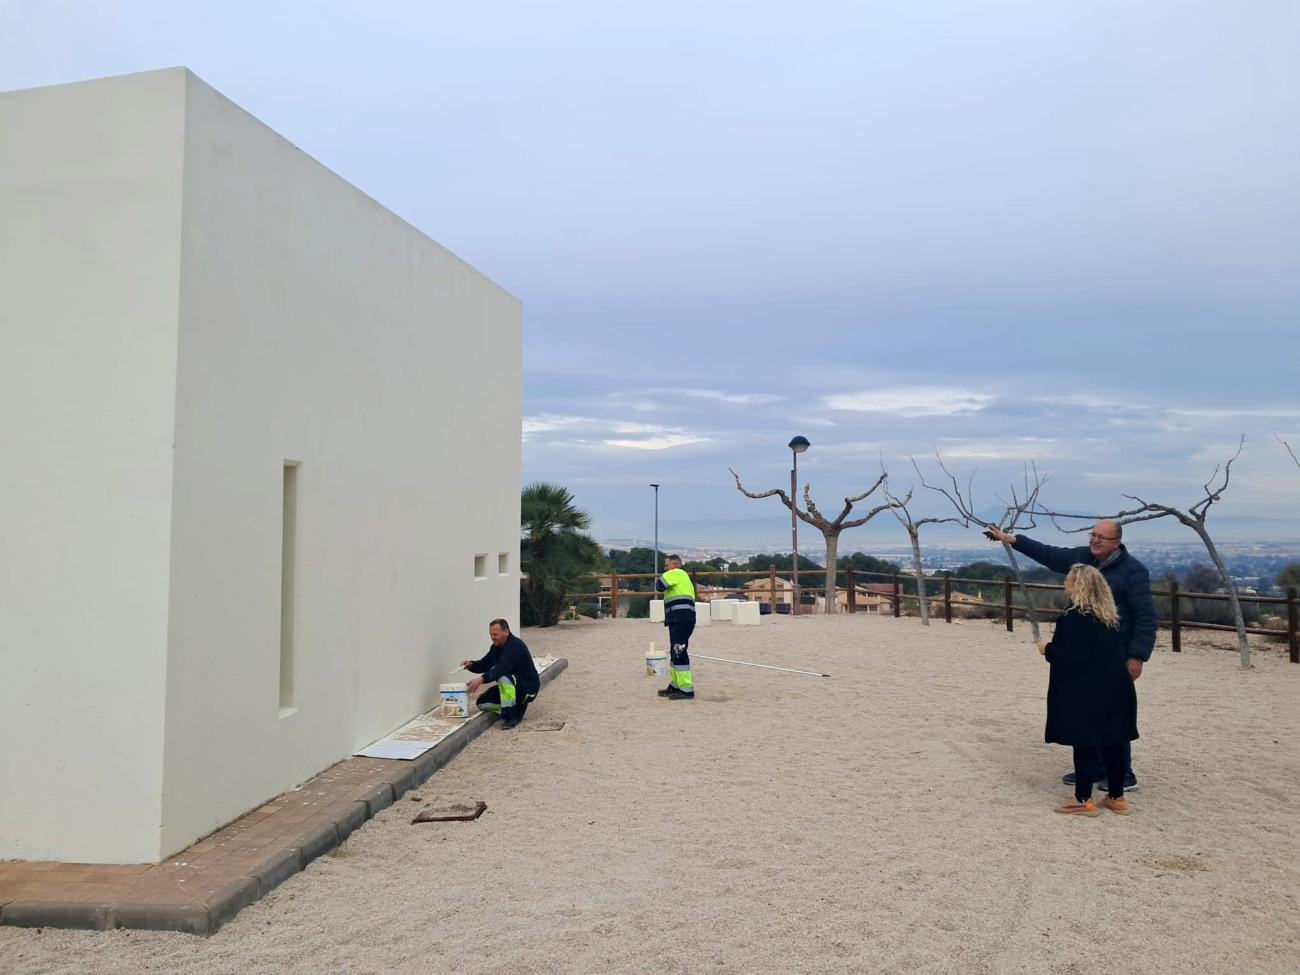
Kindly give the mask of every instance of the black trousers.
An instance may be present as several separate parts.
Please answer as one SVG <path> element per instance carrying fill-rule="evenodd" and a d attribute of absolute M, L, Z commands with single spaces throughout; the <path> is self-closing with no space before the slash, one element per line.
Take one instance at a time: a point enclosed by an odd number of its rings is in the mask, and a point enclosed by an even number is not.
<path fill-rule="evenodd" d="M 669 613 L 664 622 L 669 629 L 670 647 L 670 676 L 672 685 L 693 694 L 693 681 L 688 650 L 689 641 L 696 624 L 696 616 L 694 612 Z"/>
<path fill-rule="evenodd" d="M 480 710 L 501 714 L 502 718 L 522 720 L 527 710 L 529 702 L 536 698 L 536 694 L 516 690 L 513 704 L 508 703 L 503 707 L 502 702 L 500 684 L 495 684 L 480 693 L 476 700 L 477 706 Z"/>
<path fill-rule="evenodd" d="M 1125 742 L 1098 748 L 1094 747 L 1073 746 L 1074 766 L 1076 776 L 1075 791 L 1075 798 L 1081 802 L 1089 798 L 1092 793 L 1094 777 L 1093 764 L 1099 754 L 1105 767 L 1108 787 L 1107 792 L 1110 797 L 1117 798 L 1123 795 L 1123 785 L 1127 763 Z"/>

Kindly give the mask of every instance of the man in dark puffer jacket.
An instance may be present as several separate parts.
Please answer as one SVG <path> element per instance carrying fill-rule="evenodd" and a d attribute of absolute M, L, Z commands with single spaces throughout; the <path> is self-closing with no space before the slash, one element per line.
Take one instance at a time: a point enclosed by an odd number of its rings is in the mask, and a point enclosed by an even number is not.
<path fill-rule="evenodd" d="M 1149 659 L 1154 647 L 1157 617 L 1151 593 L 1149 571 L 1122 545 L 1122 527 L 1116 520 L 1104 519 L 1096 522 L 1089 537 L 1089 546 L 1069 548 L 1046 545 L 1024 536 L 991 529 L 986 534 L 991 538 L 1007 543 L 1014 549 L 1055 572 L 1067 573 L 1073 564 L 1093 565 L 1099 569 L 1112 590 L 1119 614 L 1119 637 L 1130 676 L 1135 682 L 1141 675 L 1144 663 Z M 1126 764 L 1125 791 L 1136 789 L 1136 777 L 1132 769 L 1130 750 L 1126 743 Z M 1099 753 L 1095 757 L 1095 781 L 1104 778 L 1104 768 Z M 1062 778 L 1068 784 L 1074 784 L 1074 773 L 1069 773 Z"/>

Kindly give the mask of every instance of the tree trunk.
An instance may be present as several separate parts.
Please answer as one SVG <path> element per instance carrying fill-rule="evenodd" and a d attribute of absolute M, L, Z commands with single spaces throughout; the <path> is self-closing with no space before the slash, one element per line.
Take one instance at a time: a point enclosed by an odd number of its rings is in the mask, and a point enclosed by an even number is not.
<path fill-rule="evenodd" d="M 928 594 L 926 590 L 925 578 L 922 570 L 921 555 L 919 540 L 919 531 L 909 526 L 908 531 L 912 547 L 913 565 L 917 588 L 918 602 L 922 625 L 928 626 L 930 618 L 928 602 Z"/>
<path fill-rule="evenodd" d="M 824 589 L 825 604 L 824 611 L 827 615 L 835 613 L 837 608 L 836 601 L 837 554 L 838 546 L 838 532 L 830 533 L 823 531 L 826 551 L 826 569 Z"/>
<path fill-rule="evenodd" d="M 1026 610 L 1027 617 L 1030 623 L 1034 642 L 1041 642 L 1040 630 L 1036 613 L 1013 549 L 1009 544 L 1003 542 L 1004 550 L 1022 596 Z"/>
<path fill-rule="evenodd" d="M 1229 598 L 1237 634 L 1242 670 L 1251 668 L 1249 647 L 1243 614 L 1238 597 L 1230 575 L 1208 533 L 1203 524 L 1198 523 L 1191 526 L 1200 537 L 1210 557 L 1219 573 Z"/>

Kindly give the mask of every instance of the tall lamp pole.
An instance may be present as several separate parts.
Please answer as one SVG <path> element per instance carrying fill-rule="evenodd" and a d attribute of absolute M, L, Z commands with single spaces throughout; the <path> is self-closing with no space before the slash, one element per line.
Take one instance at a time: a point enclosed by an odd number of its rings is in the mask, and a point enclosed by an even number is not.
<path fill-rule="evenodd" d="M 649 484 L 654 490 L 654 573 L 657 580 L 659 573 L 658 508 L 658 493 L 660 485 L 656 483 Z"/>
<path fill-rule="evenodd" d="M 792 553 L 792 576 L 793 596 L 792 615 L 797 615 L 800 595 L 798 575 L 797 520 L 796 514 L 797 500 L 797 458 L 799 454 L 807 450 L 811 442 L 803 436 L 795 436 L 788 445 L 792 452 L 791 491 Z"/>

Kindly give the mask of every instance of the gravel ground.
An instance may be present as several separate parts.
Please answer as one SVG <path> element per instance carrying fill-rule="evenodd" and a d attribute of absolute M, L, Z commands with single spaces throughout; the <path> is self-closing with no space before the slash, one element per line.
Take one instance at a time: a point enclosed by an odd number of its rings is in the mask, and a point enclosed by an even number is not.
<path fill-rule="evenodd" d="M 489 811 L 475 823 L 410 825 L 420 801 L 400 800 L 327 856 L 247 909 L 212 938 L 160 933 L 0 929 L 0 972 L 357 973 L 863 972 L 1004 973 L 1294 973 L 1300 969 L 1300 860 L 1296 832 L 1300 781 L 1300 668 L 1263 644 L 1250 671 L 1204 637 L 1189 639 L 1178 656 L 1160 647 L 1141 680 L 1133 816 L 1054 816 L 1069 750 L 1041 742 L 1047 669 L 1024 633 L 979 620 L 922 628 L 917 620 L 859 616 L 766 620 L 758 628 L 716 623 L 695 633 L 696 652 L 831 673 L 829 681 L 697 659 L 697 701 L 661 701 L 642 663 L 650 639 L 664 645 L 663 627 L 640 620 L 579 623 L 521 633 L 535 652 L 568 656 L 571 668 L 545 690 L 519 731 L 491 730 L 416 793 L 427 803 L 484 799 Z M 566 721 L 558 733 L 526 730 L 540 721 Z"/>

